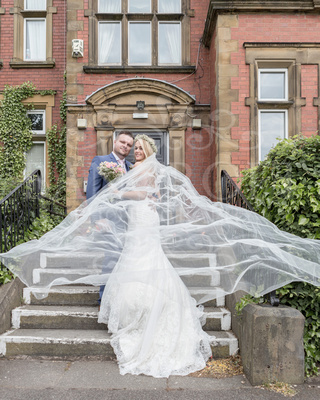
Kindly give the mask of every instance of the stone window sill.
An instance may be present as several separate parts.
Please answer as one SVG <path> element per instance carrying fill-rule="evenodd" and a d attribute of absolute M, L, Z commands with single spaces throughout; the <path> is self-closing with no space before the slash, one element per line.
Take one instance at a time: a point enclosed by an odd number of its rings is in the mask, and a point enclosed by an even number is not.
<path fill-rule="evenodd" d="M 101 74 L 112 73 L 161 73 L 191 74 L 195 72 L 196 68 L 195 66 L 101 66 L 95 65 L 91 66 L 86 64 L 83 68 L 85 73 Z"/>
<path fill-rule="evenodd" d="M 26 68 L 54 68 L 55 66 L 55 62 L 54 60 L 52 61 L 10 61 L 10 67 L 15 69 Z"/>

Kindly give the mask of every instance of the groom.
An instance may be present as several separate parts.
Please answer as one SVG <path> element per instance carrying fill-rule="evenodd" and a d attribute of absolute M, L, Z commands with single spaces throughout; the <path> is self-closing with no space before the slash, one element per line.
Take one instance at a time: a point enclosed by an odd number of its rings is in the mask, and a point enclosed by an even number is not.
<path fill-rule="evenodd" d="M 128 156 L 133 145 L 134 138 L 131 132 L 127 131 L 120 131 L 117 135 L 113 145 L 113 150 L 110 154 L 103 156 L 97 156 L 93 158 L 89 171 L 86 197 L 88 199 L 95 195 L 98 191 L 108 183 L 98 172 L 99 163 L 107 161 L 110 162 L 114 162 L 122 166 L 126 173 L 130 170 L 131 163 L 124 158 Z M 118 260 L 117 252 L 113 252 L 112 249 L 117 245 L 114 242 L 114 238 L 111 232 L 109 233 L 105 233 L 103 238 L 106 243 L 106 253 L 112 254 L 106 258 L 102 273 L 111 272 Z M 105 286 L 100 286 L 99 297 L 98 303 L 100 304 L 104 289 Z"/>
<path fill-rule="evenodd" d="M 103 156 L 97 156 L 93 158 L 89 171 L 87 186 L 86 198 L 88 199 L 94 195 L 103 187 L 108 183 L 98 172 L 99 163 L 107 161 L 110 162 L 115 162 L 123 167 L 123 168 L 127 173 L 129 171 L 131 164 L 124 158 L 128 156 L 133 145 L 133 141 L 134 139 L 132 133 L 128 131 L 120 131 L 117 135 L 114 141 L 113 150 L 110 154 Z"/>

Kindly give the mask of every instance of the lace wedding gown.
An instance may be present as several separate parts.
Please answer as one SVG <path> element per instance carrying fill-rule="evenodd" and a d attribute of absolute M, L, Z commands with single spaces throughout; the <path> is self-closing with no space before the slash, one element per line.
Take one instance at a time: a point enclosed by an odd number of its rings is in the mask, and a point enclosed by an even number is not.
<path fill-rule="evenodd" d="M 209 337 L 202 329 L 200 321 L 203 314 L 202 310 L 196 307 L 196 302 L 190 295 L 186 287 L 164 253 L 161 246 L 159 228 L 159 218 L 154 201 L 146 199 L 130 206 L 128 213 L 129 218 L 125 244 L 119 260 L 107 283 L 102 299 L 98 322 L 108 324 L 108 329 L 112 333 L 111 344 L 117 357 L 121 374 L 129 373 L 151 375 L 155 377 L 167 377 L 171 375 L 185 375 L 205 367 L 206 362 L 211 355 Z"/>

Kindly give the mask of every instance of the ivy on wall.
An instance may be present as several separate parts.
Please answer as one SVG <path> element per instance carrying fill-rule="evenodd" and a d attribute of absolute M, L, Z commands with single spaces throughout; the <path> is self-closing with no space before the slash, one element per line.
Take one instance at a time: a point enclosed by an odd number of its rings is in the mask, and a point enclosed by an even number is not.
<path fill-rule="evenodd" d="M 22 101 L 32 97 L 36 94 L 45 95 L 53 95 L 57 93 L 53 90 L 37 90 L 35 86 L 30 82 L 26 82 L 18 86 L 5 86 L 0 107 L 0 176 L 1 180 L 0 185 L 0 199 L 7 194 L 23 180 L 23 174 L 26 164 L 25 154 L 32 147 L 32 140 L 31 121 L 27 115 L 27 110 L 34 107 L 30 104 L 25 104 Z M 64 91 L 62 99 L 60 103 L 60 115 L 62 124 L 58 125 L 53 125 L 46 134 L 47 140 L 49 160 L 49 176 L 50 186 L 47 190 L 47 194 L 61 203 L 65 204 L 66 187 L 66 92 Z"/>
<path fill-rule="evenodd" d="M 31 120 L 27 117 L 26 106 L 21 101 L 34 96 L 35 90 L 34 84 L 27 82 L 19 86 L 5 86 L 3 96 L 0 107 L 0 140 L 2 144 L 0 148 L 0 174 L 1 180 L 6 180 L 10 179 L 17 182 L 23 178 L 23 172 L 25 168 L 25 152 L 31 148 L 32 144 Z"/>
<path fill-rule="evenodd" d="M 47 191 L 48 195 L 55 200 L 63 204 L 66 204 L 66 120 L 67 116 L 66 111 L 66 91 L 64 91 L 60 105 L 60 117 L 62 121 L 61 126 L 53 125 L 51 129 L 47 131 L 46 135 L 48 148 L 49 164 L 49 179 L 50 185 Z"/>

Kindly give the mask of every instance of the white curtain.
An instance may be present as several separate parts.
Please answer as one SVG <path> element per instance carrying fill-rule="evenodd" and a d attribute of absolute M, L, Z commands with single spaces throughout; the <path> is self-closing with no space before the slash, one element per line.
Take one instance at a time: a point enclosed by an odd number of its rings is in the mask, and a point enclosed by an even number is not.
<path fill-rule="evenodd" d="M 162 55 L 160 49 L 159 59 L 160 63 L 171 64 L 181 64 L 181 28 L 180 24 L 174 23 L 160 23 L 159 28 L 159 35 L 164 36 L 166 42 L 165 46 L 165 50 Z"/>
<path fill-rule="evenodd" d="M 158 12 L 161 13 L 180 13 L 181 11 L 181 7 L 180 0 L 158 0 Z"/>
<path fill-rule="evenodd" d="M 46 0 L 25 0 L 25 9 L 28 10 L 45 10 L 46 8 Z"/>
<path fill-rule="evenodd" d="M 102 13 L 121 13 L 121 0 L 99 0 L 99 12 Z"/>
<path fill-rule="evenodd" d="M 129 12 L 136 13 L 150 13 L 151 11 L 151 0 L 129 0 Z"/>
<path fill-rule="evenodd" d="M 102 64 L 106 64 L 111 62 L 110 60 L 110 56 L 112 56 L 111 51 L 113 44 L 115 40 L 117 28 L 118 28 L 120 24 L 118 23 L 100 23 L 99 26 L 99 63 Z M 113 60 L 115 59 L 113 56 Z M 120 62 L 120 60 L 117 61 Z"/>
<path fill-rule="evenodd" d="M 25 59 L 28 60 L 42 61 L 46 59 L 46 27 L 45 20 L 25 20 L 26 26 L 26 42 L 25 55 Z"/>

